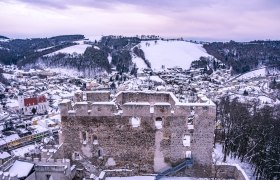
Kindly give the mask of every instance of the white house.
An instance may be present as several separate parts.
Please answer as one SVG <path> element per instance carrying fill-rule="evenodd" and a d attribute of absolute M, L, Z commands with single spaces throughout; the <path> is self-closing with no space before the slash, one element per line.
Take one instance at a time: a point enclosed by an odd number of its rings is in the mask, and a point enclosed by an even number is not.
<path fill-rule="evenodd" d="M 48 102 L 45 96 L 44 95 L 28 98 L 26 98 L 22 95 L 24 94 L 19 94 L 18 98 L 20 111 L 25 115 L 31 115 L 33 114 L 32 111 L 33 108 L 36 109 L 36 114 L 45 114 L 47 112 L 48 108 Z"/>

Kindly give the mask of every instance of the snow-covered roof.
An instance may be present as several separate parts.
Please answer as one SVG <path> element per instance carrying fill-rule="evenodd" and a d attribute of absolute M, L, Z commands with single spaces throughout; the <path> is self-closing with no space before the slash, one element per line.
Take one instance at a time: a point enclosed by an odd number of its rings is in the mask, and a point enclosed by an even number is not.
<path fill-rule="evenodd" d="M 0 139 L 0 145 L 2 145 L 10 142 L 20 138 L 18 135 L 19 134 L 13 134 L 9 136 L 6 136 Z"/>
<path fill-rule="evenodd" d="M 11 155 L 7 152 L 0 152 L 0 159 L 5 159 L 9 157 L 11 157 Z"/>
<path fill-rule="evenodd" d="M 256 70 L 248 72 L 249 73 L 246 73 L 236 79 L 247 79 L 257 77 L 262 77 L 266 75 L 266 68 L 263 68 Z"/>
<path fill-rule="evenodd" d="M 33 143 L 32 145 L 28 145 L 23 147 L 12 150 L 11 153 L 16 156 L 24 157 L 25 153 L 29 153 L 30 151 L 35 149 L 35 145 Z"/>
<path fill-rule="evenodd" d="M 16 160 L 12 167 L 10 168 L 9 173 L 12 174 L 19 176 L 17 177 L 20 178 L 27 177 L 28 175 L 31 171 L 34 165 L 33 163 L 25 162 L 17 160 Z"/>

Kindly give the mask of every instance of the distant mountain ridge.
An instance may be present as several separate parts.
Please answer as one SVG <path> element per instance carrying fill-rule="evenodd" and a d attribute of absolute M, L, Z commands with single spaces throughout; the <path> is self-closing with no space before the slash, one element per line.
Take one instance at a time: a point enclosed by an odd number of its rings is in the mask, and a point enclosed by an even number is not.
<path fill-rule="evenodd" d="M 0 35 L 0 39 L 10 39 L 8 37 Z"/>
<path fill-rule="evenodd" d="M 0 41 L 0 62 L 4 64 L 13 64 L 24 65 L 25 63 L 32 62 L 43 55 L 56 51 L 61 48 L 68 46 L 74 45 L 74 43 L 72 42 L 79 40 L 84 39 L 84 35 L 60 35 L 62 36 L 57 36 L 49 38 L 42 38 L 20 39 L 12 39 L 8 41 Z M 47 48 L 50 47 L 54 47 L 54 48 L 43 50 L 45 51 L 38 52 L 35 50 L 40 49 Z"/>
<path fill-rule="evenodd" d="M 280 67 L 280 41 L 265 41 L 239 42 L 229 41 L 231 42 L 216 42 L 199 44 L 191 42 L 186 42 L 182 39 L 165 39 L 158 36 L 137 36 L 133 37 L 117 36 L 103 36 L 99 41 L 86 39 L 84 35 L 77 34 L 75 35 L 63 35 L 46 38 L 16 39 L 8 39 L 4 36 L 0 36 L 5 40 L 0 41 L 0 63 L 5 64 L 16 64 L 21 67 L 27 66 L 30 67 L 40 65 L 44 67 L 67 67 L 83 73 L 93 77 L 98 72 L 111 72 L 111 69 L 116 69 L 119 73 L 133 71 L 135 73 L 136 68 L 166 68 L 172 66 L 184 66 L 181 68 L 188 68 L 191 61 L 199 60 L 201 56 L 211 56 L 221 61 L 228 67 L 232 67 L 234 74 L 241 74 L 260 67 L 267 66 L 273 66 Z M 71 52 L 74 48 L 80 48 L 78 53 Z M 51 54 L 51 56 L 45 56 Z"/>

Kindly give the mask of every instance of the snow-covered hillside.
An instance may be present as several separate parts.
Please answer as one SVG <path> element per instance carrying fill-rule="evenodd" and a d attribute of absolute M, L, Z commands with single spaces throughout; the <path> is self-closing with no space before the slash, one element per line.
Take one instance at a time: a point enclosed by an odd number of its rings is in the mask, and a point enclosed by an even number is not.
<path fill-rule="evenodd" d="M 268 75 L 276 75 L 280 74 L 280 71 L 276 68 L 268 68 L 264 67 L 262 68 L 248 72 L 238 77 L 237 79 L 241 80 L 242 79 L 248 79 L 258 77 L 264 77 Z"/>
<path fill-rule="evenodd" d="M 255 77 L 262 77 L 266 76 L 266 69 L 264 68 L 262 68 L 257 70 L 251 71 L 249 72 L 244 74 L 237 78 L 238 79 L 249 79 Z"/>
<path fill-rule="evenodd" d="M 84 44 L 84 42 L 82 39 L 81 41 L 77 41 L 75 42 L 79 44 L 75 45 L 65 48 L 59 50 L 52 53 L 45 55 L 47 56 L 51 56 L 59 53 L 74 54 L 72 53 L 82 54 L 84 53 L 87 47 L 91 47 L 92 46 L 88 44 Z"/>
<path fill-rule="evenodd" d="M 88 39 L 90 41 L 100 41 L 103 36 L 101 35 L 90 35 L 85 37 L 87 38 L 85 39 Z"/>
<path fill-rule="evenodd" d="M 182 68 L 187 69 L 190 67 L 191 63 L 193 60 L 197 60 L 202 56 L 210 56 L 202 46 L 201 44 L 195 44 L 190 42 L 180 41 L 166 41 L 158 40 L 157 42 L 153 41 L 142 41 L 138 47 L 139 47 L 143 50 L 145 54 L 145 58 L 149 60 L 151 64 L 152 69 L 158 70 L 162 69 L 162 65 L 166 68 L 173 67 L 177 66 Z M 146 67 L 140 60 L 134 57 L 133 60 L 139 68 Z"/>
<path fill-rule="evenodd" d="M 147 66 L 144 61 L 144 60 L 139 57 L 138 57 L 134 55 L 133 54 L 132 62 L 136 64 L 136 65 L 139 69 L 143 69 L 147 68 Z"/>
<path fill-rule="evenodd" d="M 0 38 L 0 42 L 6 42 L 10 41 L 10 39 L 2 38 Z"/>

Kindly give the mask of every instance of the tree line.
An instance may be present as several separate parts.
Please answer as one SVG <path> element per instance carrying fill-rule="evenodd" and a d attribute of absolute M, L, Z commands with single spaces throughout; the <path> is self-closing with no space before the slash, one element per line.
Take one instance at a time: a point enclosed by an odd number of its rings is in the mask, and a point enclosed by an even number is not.
<path fill-rule="evenodd" d="M 231 41 L 225 43 L 221 42 L 217 42 L 209 43 L 203 45 L 207 52 L 230 67 L 232 67 L 233 73 L 239 74 L 244 73 L 264 65 L 269 66 L 274 65 L 280 67 L 280 41 L 261 41 L 241 42 L 237 42 Z"/>
<path fill-rule="evenodd" d="M 275 105 L 274 107 L 268 106 L 260 107 L 257 103 L 253 104 L 243 103 L 239 102 L 237 98 L 231 100 L 228 96 L 221 99 L 218 105 L 218 120 L 220 121 L 223 128 L 222 137 L 224 144 L 223 148 L 224 154 L 223 160 L 226 161 L 226 157 L 230 155 L 241 160 L 241 162 L 246 161 L 253 165 L 254 171 L 254 175 L 259 179 L 274 179 L 280 178 L 280 127 L 280 105 Z"/>

